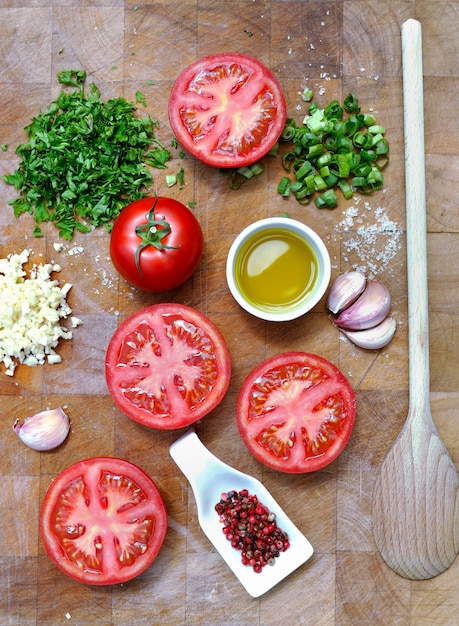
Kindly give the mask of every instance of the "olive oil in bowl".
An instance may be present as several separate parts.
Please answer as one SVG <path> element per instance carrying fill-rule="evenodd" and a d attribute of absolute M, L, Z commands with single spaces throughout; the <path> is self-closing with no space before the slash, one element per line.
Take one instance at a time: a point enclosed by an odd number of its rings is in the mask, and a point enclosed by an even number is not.
<path fill-rule="evenodd" d="M 273 228 L 254 233 L 242 246 L 236 262 L 236 278 L 237 284 L 243 296 L 256 307 L 269 311 L 294 308 L 310 293 L 314 286 L 318 275 L 317 259 L 308 243 L 292 231 Z"/>
<path fill-rule="evenodd" d="M 247 227 L 236 238 L 229 251 L 226 270 L 228 285 L 233 296 L 240 305 L 250 313 L 265 320 L 280 321 L 295 319 L 308 311 L 320 300 L 329 284 L 331 269 L 328 251 L 319 236 L 307 226 L 290 218 L 280 217 L 261 220 Z"/>

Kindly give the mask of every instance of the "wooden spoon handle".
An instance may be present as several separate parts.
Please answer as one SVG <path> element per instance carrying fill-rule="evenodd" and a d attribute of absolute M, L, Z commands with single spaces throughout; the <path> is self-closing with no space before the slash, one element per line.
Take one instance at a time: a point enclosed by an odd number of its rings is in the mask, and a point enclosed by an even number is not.
<path fill-rule="evenodd" d="M 455 466 L 437 432 L 430 411 L 426 228 L 424 143 L 423 132 L 422 54 L 420 24 L 411 18 L 402 26 L 402 54 L 403 58 L 407 223 L 407 251 L 410 377 L 410 404 L 407 421 L 384 461 L 377 479 L 373 496 L 373 531 L 376 544 L 384 559 L 392 569 L 402 576 L 415 580 L 430 578 L 446 570 L 454 561 L 459 548 L 459 480 Z"/>
<path fill-rule="evenodd" d="M 420 22 L 410 18 L 402 26 L 403 97 L 404 101 L 405 169 L 406 194 L 408 305 L 409 347 L 409 381 L 410 405 L 413 415 L 430 415 L 430 397 L 428 311 L 426 220 L 424 134 L 422 39 Z"/>

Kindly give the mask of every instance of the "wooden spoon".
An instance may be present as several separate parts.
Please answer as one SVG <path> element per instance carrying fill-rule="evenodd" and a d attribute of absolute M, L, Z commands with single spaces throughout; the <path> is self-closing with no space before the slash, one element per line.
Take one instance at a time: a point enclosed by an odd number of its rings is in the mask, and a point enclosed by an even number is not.
<path fill-rule="evenodd" d="M 422 48 L 421 24 L 410 18 L 402 26 L 403 93 L 404 99 L 406 204 L 407 218 L 407 256 L 409 347 L 409 409 L 406 423 L 381 466 L 373 496 L 373 531 L 377 546 L 387 564 L 401 576 L 414 580 L 431 578 L 445 571 L 454 561 L 459 550 L 459 480 L 455 466 L 439 436 L 431 416 L 430 401 L 426 229 Z"/>

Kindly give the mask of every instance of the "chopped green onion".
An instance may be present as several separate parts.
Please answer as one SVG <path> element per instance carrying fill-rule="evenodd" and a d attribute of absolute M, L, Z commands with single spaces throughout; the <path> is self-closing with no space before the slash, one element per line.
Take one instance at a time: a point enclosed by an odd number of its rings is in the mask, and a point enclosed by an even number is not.
<path fill-rule="evenodd" d="M 317 160 L 317 167 L 321 168 L 322 167 L 328 166 L 332 160 L 333 157 L 331 152 L 326 152 L 326 153 L 320 156 Z"/>
<path fill-rule="evenodd" d="M 263 172 L 263 168 L 260 163 L 256 162 L 248 166 L 244 166 L 239 168 L 232 173 L 229 183 L 229 187 L 236 190 L 240 188 L 242 184 L 253 177 L 253 176 L 261 174 Z"/>
<path fill-rule="evenodd" d="M 282 164 L 285 170 L 290 171 L 294 162 L 295 162 L 296 157 L 295 153 L 291 152 L 290 152 L 283 154 L 282 160 Z"/>
<path fill-rule="evenodd" d="M 300 180 L 304 178 L 312 172 L 316 171 L 315 170 L 309 160 L 305 160 L 295 172 L 295 176 L 297 180 Z"/>
<path fill-rule="evenodd" d="M 278 186 L 278 192 L 285 197 L 292 195 L 302 204 L 308 203 L 317 192 L 322 192 L 315 200 L 317 206 L 332 208 L 337 205 L 337 198 L 334 190 L 337 186 L 345 198 L 350 200 L 355 190 L 365 193 L 370 193 L 382 187 L 383 183 L 382 171 L 389 161 L 389 145 L 385 136 L 385 127 L 376 123 L 373 115 L 361 113 L 357 98 L 352 93 L 345 98 L 342 107 L 335 99 L 325 109 L 321 109 L 312 101 L 308 108 L 308 114 L 304 117 L 302 125 L 298 126 L 292 118 L 287 119 L 280 141 L 293 143 L 292 148 L 281 156 L 283 169 L 294 174 L 293 182 L 289 177 L 283 177 Z"/>
<path fill-rule="evenodd" d="M 290 188 L 291 193 L 295 194 L 301 191 L 304 187 L 304 181 L 295 181 L 289 185 L 289 190 Z M 288 180 L 290 183 L 290 179 L 285 179 Z"/>
<path fill-rule="evenodd" d="M 315 189 L 315 177 L 314 173 L 310 173 L 303 181 L 304 185 L 304 189 L 308 195 L 312 195 L 314 193 Z"/>
<path fill-rule="evenodd" d="M 361 154 L 362 160 L 370 162 L 374 162 L 377 158 L 378 155 L 377 155 L 375 150 L 363 150 Z"/>
<path fill-rule="evenodd" d="M 340 181 L 339 177 L 335 174 L 330 172 L 326 177 L 324 177 L 325 182 L 328 188 L 331 188 L 338 184 L 339 180 Z"/>
<path fill-rule="evenodd" d="M 341 119 L 341 118 L 343 114 L 343 108 L 339 105 L 338 101 L 333 101 L 324 109 L 323 114 L 326 119 L 330 119 L 332 118 L 337 119 Z"/>
<path fill-rule="evenodd" d="M 323 153 L 323 146 L 319 143 L 309 147 L 308 154 L 308 158 L 314 158 L 322 155 Z"/>
<path fill-rule="evenodd" d="M 329 189 L 323 193 L 315 199 L 315 203 L 318 208 L 335 208 L 337 205 L 337 198 L 336 194 L 333 189 Z"/>
<path fill-rule="evenodd" d="M 371 125 L 368 129 L 369 132 L 374 135 L 379 134 L 384 134 L 385 132 L 385 127 L 380 125 Z"/>
<path fill-rule="evenodd" d="M 389 145 L 387 139 L 383 138 L 376 144 L 375 148 L 377 156 L 378 155 L 384 155 L 388 154 L 389 149 Z"/>
<path fill-rule="evenodd" d="M 177 176 L 174 174 L 170 174 L 165 176 L 165 182 L 167 187 L 171 187 L 175 185 L 177 182 Z"/>
<path fill-rule="evenodd" d="M 370 127 L 375 124 L 375 117 L 371 114 L 364 114 L 364 125 L 369 128 Z"/>
<path fill-rule="evenodd" d="M 309 102 L 312 100 L 313 96 L 313 92 L 311 89 L 307 88 L 305 88 L 301 96 L 303 101 L 308 102 Z"/>
<path fill-rule="evenodd" d="M 323 116 L 319 108 L 314 114 L 306 117 L 304 122 L 307 126 L 314 134 L 318 134 L 322 128 Z"/>
<path fill-rule="evenodd" d="M 324 180 L 321 176 L 316 175 L 314 178 L 314 184 L 315 190 L 319 191 L 327 189 L 327 186 Z"/>
<path fill-rule="evenodd" d="M 244 166 L 237 169 L 237 173 L 243 176 L 247 179 L 248 179 L 252 178 L 254 174 L 250 167 L 248 167 Z"/>
<path fill-rule="evenodd" d="M 288 141 L 292 140 L 295 135 L 295 123 L 293 119 L 289 118 L 287 118 L 284 128 L 281 135 L 281 139 L 284 141 Z"/>
<path fill-rule="evenodd" d="M 343 105 L 345 110 L 350 113 L 356 113 L 360 112 L 360 108 L 358 104 L 358 100 L 356 96 L 352 94 L 349 94 L 344 100 Z"/>
<path fill-rule="evenodd" d="M 254 175 L 258 175 L 262 173 L 263 172 L 263 168 L 261 164 L 257 162 L 254 162 L 250 167 L 251 170 Z"/>
<path fill-rule="evenodd" d="M 383 136 L 381 133 L 377 133 L 379 134 L 375 134 L 372 139 L 372 144 L 373 146 L 377 145 L 380 141 L 382 141 L 384 137 Z"/>
<path fill-rule="evenodd" d="M 278 185 L 277 190 L 280 195 L 284 197 L 288 197 L 290 194 L 290 179 L 287 177 L 283 177 L 280 181 Z"/>
<path fill-rule="evenodd" d="M 346 180 L 341 179 L 337 181 L 337 184 L 341 191 L 343 195 L 346 199 L 350 199 L 352 197 L 353 193 L 352 187 L 349 184 Z"/>
<path fill-rule="evenodd" d="M 304 188 L 294 194 L 297 201 L 302 203 L 303 204 L 309 203 L 311 194 L 310 194 L 306 188 Z"/>
<path fill-rule="evenodd" d="M 363 187 L 365 187 L 366 183 L 366 179 L 364 176 L 360 176 L 358 177 L 354 177 L 352 180 L 352 186 L 356 188 Z"/>
<path fill-rule="evenodd" d="M 272 156 L 276 156 L 278 152 L 279 148 L 279 142 L 276 142 L 272 148 L 271 148 L 267 154 L 267 155 Z"/>
<path fill-rule="evenodd" d="M 332 159 L 329 165 L 330 171 L 334 172 L 341 178 L 348 178 L 350 171 L 350 165 L 346 154 L 336 154 Z"/>
<path fill-rule="evenodd" d="M 361 149 L 370 148 L 373 144 L 373 136 L 368 132 L 356 132 L 353 137 L 353 142 L 356 147 Z"/>

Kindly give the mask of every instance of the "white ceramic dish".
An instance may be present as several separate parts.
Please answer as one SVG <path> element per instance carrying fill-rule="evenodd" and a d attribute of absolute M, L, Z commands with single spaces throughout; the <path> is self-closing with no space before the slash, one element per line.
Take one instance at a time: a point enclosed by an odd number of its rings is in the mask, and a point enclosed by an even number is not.
<path fill-rule="evenodd" d="M 331 274 L 331 264 L 328 250 L 319 235 L 308 226 L 300 221 L 286 217 L 270 217 L 255 222 L 246 227 L 234 240 L 228 253 L 226 267 L 226 277 L 229 290 L 238 304 L 249 313 L 259 318 L 269 321 L 287 321 L 295 319 L 307 313 L 318 303 L 325 293 L 329 285 Z M 273 230 L 288 231 L 306 243 L 316 261 L 317 275 L 314 284 L 305 297 L 294 304 L 285 306 L 281 305 L 270 308 L 260 307 L 248 300 L 239 287 L 237 275 L 238 259 L 241 252 L 250 239 L 263 231 L 272 232 Z M 309 271 L 305 262 L 305 272 Z"/>
<path fill-rule="evenodd" d="M 187 478 L 191 486 L 196 500 L 199 522 L 203 531 L 239 580 L 248 593 L 253 597 L 258 597 L 267 592 L 308 560 L 313 555 L 313 549 L 310 543 L 279 506 L 266 488 L 260 481 L 229 466 L 213 455 L 202 443 L 194 431 L 190 430 L 170 446 L 170 455 Z M 223 527 L 215 510 L 215 506 L 219 501 L 222 492 L 247 489 L 249 493 L 257 495 L 258 499 L 275 514 L 278 527 L 289 535 L 290 547 L 275 560 L 275 565 L 264 567 L 261 573 L 255 573 L 252 568 L 241 563 L 241 553 L 231 546 L 222 531 Z"/>

